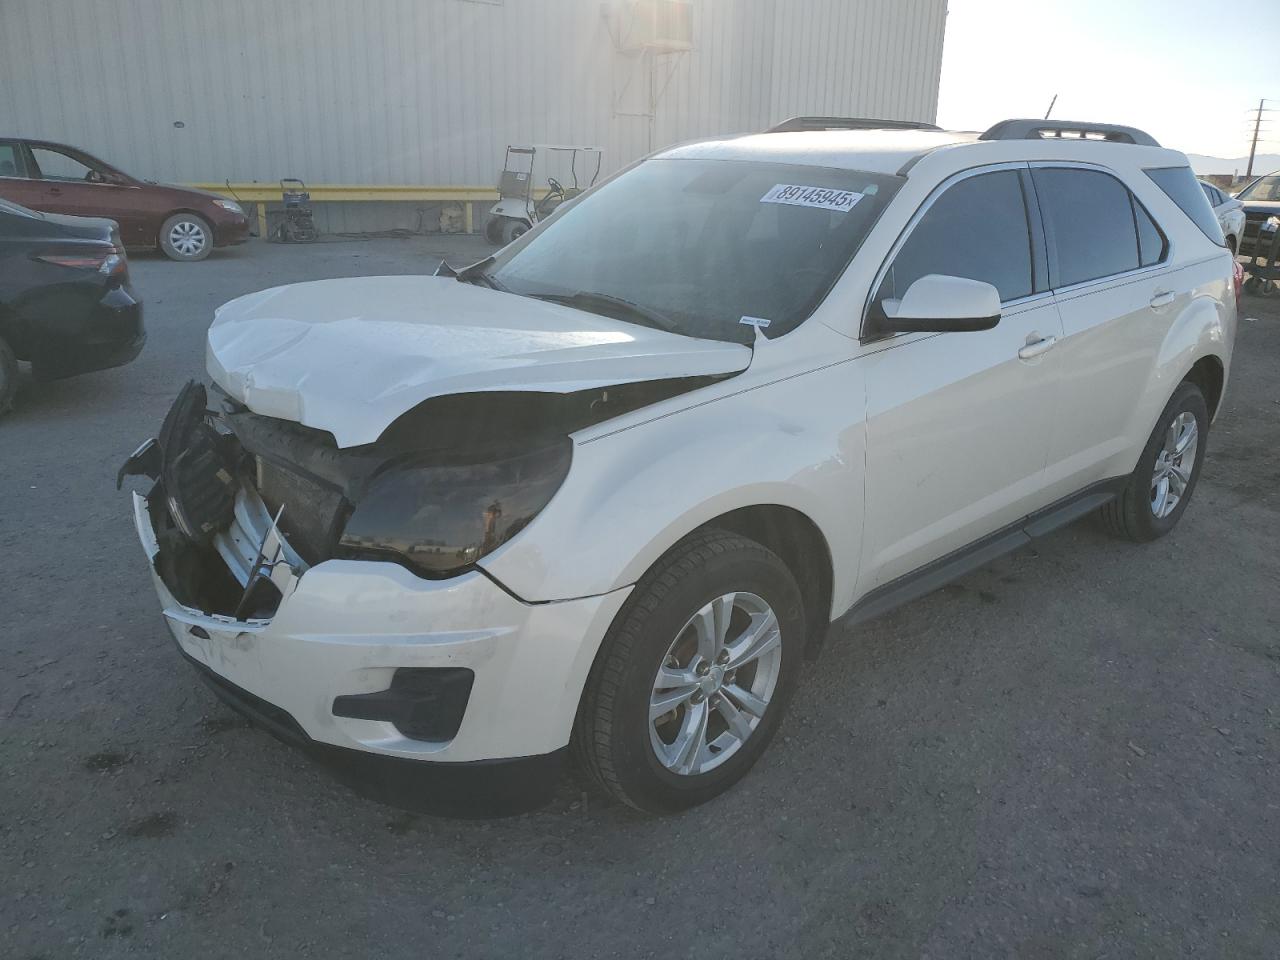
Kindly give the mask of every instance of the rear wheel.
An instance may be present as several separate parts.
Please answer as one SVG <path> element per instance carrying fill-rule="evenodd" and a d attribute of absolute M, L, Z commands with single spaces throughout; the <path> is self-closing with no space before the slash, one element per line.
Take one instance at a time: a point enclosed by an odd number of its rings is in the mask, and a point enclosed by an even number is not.
<path fill-rule="evenodd" d="M 17 390 L 18 370 L 16 357 L 12 349 L 4 339 L 0 337 L 0 417 L 11 409 L 13 400 Z"/>
<path fill-rule="evenodd" d="M 502 227 L 503 221 L 499 218 L 494 217 L 487 221 L 484 228 L 484 233 L 486 240 L 493 244 L 498 244 L 502 242 Z"/>
<path fill-rule="evenodd" d="M 798 673 L 805 633 L 805 616 L 799 587 L 781 559 L 762 545 L 728 531 L 712 530 L 681 542 L 659 561 L 638 584 L 607 635 L 592 670 L 580 707 L 574 735 L 575 752 L 584 768 L 602 789 L 639 810 L 655 813 L 674 811 L 702 803 L 725 791 L 750 770 L 776 732 Z"/>
<path fill-rule="evenodd" d="M 196 214 L 186 213 L 178 213 L 168 218 L 161 227 L 159 242 L 162 251 L 171 259 L 179 261 L 199 261 L 208 257 L 213 247 L 213 232 L 208 222 Z"/>
<path fill-rule="evenodd" d="M 1204 396 L 1194 384 L 1184 381 L 1176 390 L 1163 412 L 1122 494 L 1101 509 L 1104 524 L 1114 535 L 1137 542 L 1150 541 L 1167 534 L 1177 523 L 1187 506 L 1198 479 L 1205 452 L 1209 419 Z"/>

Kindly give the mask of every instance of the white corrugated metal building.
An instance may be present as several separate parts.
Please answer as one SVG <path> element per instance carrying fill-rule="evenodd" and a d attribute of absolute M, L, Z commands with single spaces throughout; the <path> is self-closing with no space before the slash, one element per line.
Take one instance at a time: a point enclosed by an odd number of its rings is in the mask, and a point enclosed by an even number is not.
<path fill-rule="evenodd" d="M 0 133 L 72 143 L 138 176 L 173 182 L 242 184 L 294 175 L 313 185 L 453 187 L 458 198 L 496 183 L 506 143 L 580 143 L 603 148 L 605 174 L 659 146 L 696 137 L 755 130 L 796 114 L 934 120 L 947 0 L 233 0 L 0 0 Z M 319 222 L 335 230 L 387 224 L 387 207 L 344 205 Z"/>

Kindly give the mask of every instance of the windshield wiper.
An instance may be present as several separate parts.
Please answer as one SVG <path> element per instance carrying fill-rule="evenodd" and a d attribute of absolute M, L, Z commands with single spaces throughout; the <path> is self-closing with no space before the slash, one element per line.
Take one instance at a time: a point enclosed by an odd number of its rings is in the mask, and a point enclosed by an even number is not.
<path fill-rule="evenodd" d="M 662 314 L 630 301 L 602 293 L 587 291 L 579 291 L 572 294 L 560 294 L 544 293 L 528 294 L 533 298 L 554 302 L 621 319 L 638 322 L 644 325 L 669 332 L 676 332 L 676 322 Z"/>
<path fill-rule="evenodd" d="M 486 268 L 493 264 L 495 256 L 491 255 L 456 272 L 456 278 L 460 282 L 483 285 L 492 289 L 506 292 L 507 288 L 494 278 L 485 272 Z"/>

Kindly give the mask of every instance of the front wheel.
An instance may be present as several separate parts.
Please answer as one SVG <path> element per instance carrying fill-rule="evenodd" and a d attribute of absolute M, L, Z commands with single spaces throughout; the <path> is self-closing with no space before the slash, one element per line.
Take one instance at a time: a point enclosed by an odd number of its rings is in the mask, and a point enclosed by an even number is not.
<path fill-rule="evenodd" d="M 1198 479 L 1205 453 L 1209 418 L 1204 396 L 1195 384 L 1184 380 L 1176 390 L 1160 417 L 1134 471 L 1121 495 L 1101 509 L 1103 524 L 1116 536 L 1138 542 L 1154 540 L 1170 532 L 1185 511 Z"/>
<path fill-rule="evenodd" d="M 712 530 L 683 541 L 662 558 L 637 585 L 605 639 L 588 680 L 575 727 L 574 747 L 582 766 L 601 788 L 631 806 L 649 813 L 670 812 L 703 803 L 725 791 L 749 771 L 777 731 L 798 672 L 805 638 L 805 615 L 799 587 L 781 558 L 760 544 L 727 531 Z"/>
<path fill-rule="evenodd" d="M 213 232 L 209 224 L 200 216 L 189 213 L 178 213 L 168 218 L 161 228 L 159 239 L 161 249 L 170 259 L 180 261 L 199 261 L 208 257 L 213 247 Z"/>
<path fill-rule="evenodd" d="M 527 232 L 530 228 L 529 224 L 524 221 L 516 219 L 508 218 L 503 224 L 501 230 L 502 243 L 505 245 L 510 243 Z"/>

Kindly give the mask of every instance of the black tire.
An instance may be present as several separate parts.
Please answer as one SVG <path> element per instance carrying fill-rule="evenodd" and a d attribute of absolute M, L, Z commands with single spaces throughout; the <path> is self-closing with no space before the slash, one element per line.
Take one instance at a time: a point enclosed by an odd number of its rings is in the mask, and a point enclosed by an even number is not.
<path fill-rule="evenodd" d="M 16 357 L 12 349 L 4 339 L 0 337 L 0 417 L 11 409 L 18 385 L 18 367 Z"/>
<path fill-rule="evenodd" d="M 1243 286 L 1243 292 L 1250 295 L 1258 295 L 1261 287 L 1263 283 L 1256 277 L 1251 275 L 1245 279 Z"/>
<path fill-rule="evenodd" d="M 505 218 L 502 224 L 501 234 L 502 243 L 505 245 L 510 243 L 530 229 L 529 225 L 523 221 L 512 218 Z"/>
<path fill-rule="evenodd" d="M 502 219 L 494 217 L 488 220 L 485 225 L 484 230 L 484 235 L 487 241 L 495 245 L 502 243 Z"/>
<path fill-rule="evenodd" d="M 1187 508 L 1199 478 L 1208 440 L 1209 415 L 1203 394 L 1195 384 L 1185 380 L 1178 387 L 1161 414 L 1135 469 L 1121 495 L 1101 508 L 1100 514 L 1104 527 L 1115 536 L 1135 542 L 1147 542 L 1163 536 L 1171 531 Z M 1166 517 L 1158 517 L 1154 511 L 1152 494 L 1156 460 L 1166 445 L 1166 438 L 1174 419 L 1183 413 L 1191 413 L 1195 418 L 1197 429 L 1197 444 L 1188 482 L 1175 507 Z"/>
<path fill-rule="evenodd" d="M 170 216 L 162 225 L 159 236 L 159 245 L 162 252 L 171 259 L 177 261 L 196 262 L 207 258 L 212 251 L 214 242 L 214 234 L 211 226 L 204 218 L 192 213 L 182 212 Z"/>
<path fill-rule="evenodd" d="M 801 593 L 792 574 L 778 556 L 757 542 L 724 530 L 713 529 L 687 538 L 669 551 L 642 578 L 613 623 L 594 662 L 578 711 L 573 740 L 574 752 L 582 768 L 600 788 L 630 806 L 648 813 L 671 812 L 703 803 L 725 791 L 747 773 L 767 747 L 781 721 L 799 671 L 805 639 L 805 614 Z M 756 727 L 727 758 L 706 772 L 679 775 L 662 764 L 650 740 L 649 702 L 659 670 L 672 645 L 697 613 L 717 598 L 735 590 L 761 598 L 776 614 L 782 640 L 776 684 Z M 711 710 L 714 694 L 706 701 L 709 716 L 719 716 Z"/>

